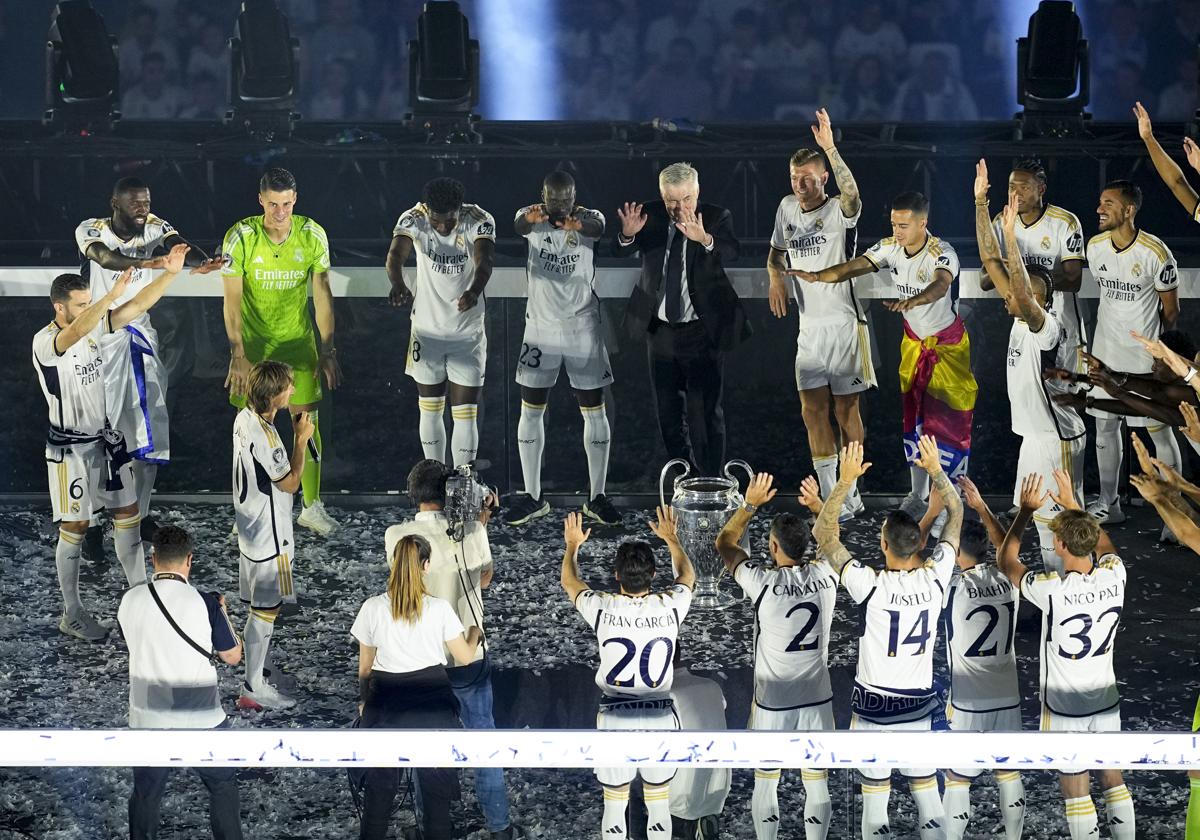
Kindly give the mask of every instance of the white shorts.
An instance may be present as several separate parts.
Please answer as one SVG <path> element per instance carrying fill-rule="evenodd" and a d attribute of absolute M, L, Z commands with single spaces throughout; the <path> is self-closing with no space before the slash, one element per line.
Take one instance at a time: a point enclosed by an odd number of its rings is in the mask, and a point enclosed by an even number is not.
<path fill-rule="evenodd" d="M 47 446 L 45 452 L 49 491 L 52 503 L 54 521 L 78 522 L 90 520 L 94 513 L 104 509 L 118 509 L 138 503 L 131 462 L 123 465 L 117 473 L 124 486 L 118 491 L 105 490 L 108 476 L 108 466 L 102 444 L 85 444 L 71 447 Z"/>
<path fill-rule="evenodd" d="M 623 706 L 601 706 L 597 716 L 597 730 L 676 730 L 680 728 L 679 719 L 672 703 L 663 708 L 648 709 L 640 708 L 642 704 L 636 702 Z M 642 767 L 622 766 L 596 769 L 595 774 L 600 784 L 611 787 L 621 786 L 632 782 L 639 774 L 644 781 L 654 785 L 661 785 L 670 781 L 676 774 L 676 768 L 651 766 Z"/>
<path fill-rule="evenodd" d="M 747 729 L 758 731 L 830 731 L 835 729 L 834 717 L 831 700 L 826 703 L 786 710 L 772 710 L 762 709 L 752 702 L 750 716 Z"/>
<path fill-rule="evenodd" d="M 253 561 L 241 553 L 239 576 L 240 599 L 254 608 L 263 609 L 274 609 L 285 603 L 296 603 L 293 579 L 291 557 L 285 553 L 264 561 Z"/>
<path fill-rule="evenodd" d="M 893 731 L 931 731 L 932 716 L 919 720 L 886 724 L 875 723 L 861 718 L 857 715 L 851 716 L 850 730 L 878 731 L 882 732 Z M 859 773 L 865 779 L 875 781 L 884 781 L 891 778 L 891 767 L 875 767 L 858 767 Z M 937 772 L 935 768 L 900 768 L 901 775 L 911 778 L 921 778 L 932 776 Z"/>
<path fill-rule="evenodd" d="M 521 386 L 540 389 L 553 387 L 557 381 L 560 368 L 565 368 L 572 388 L 579 390 L 597 390 L 613 383 L 613 377 L 608 353 L 601 333 L 598 315 L 586 315 L 561 321 L 527 320 L 516 372 L 516 382 Z"/>
<path fill-rule="evenodd" d="M 1146 375 L 1152 371 L 1153 358 L 1129 336 L 1128 331 L 1135 325 L 1120 325 L 1113 330 L 1105 329 L 1103 324 L 1098 321 L 1092 344 L 1092 353 L 1108 367 L 1113 370 Z M 1138 428 L 1162 425 L 1159 421 L 1147 417 L 1120 415 L 1094 408 L 1088 408 L 1087 413 L 1099 419 L 1125 419 L 1128 426 Z M 1114 399 L 1103 388 L 1095 387 L 1088 393 L 1097 400 Z M 1151 340 L 1158 335 L 1150 335 Z"/>
<path fill-rule="evenodd" d="M 865 323 L 847 322 L 805 327 L 798 332 L 795 371 L 797 389 L 801 391 L 828 386 L 834 395 L 844 395 L 857 393 L 876 386 L 876 378 L 871 357 L 869 337 Z"/>
<path fill-rule="evenodd" d="M 165 464 L 169 459 L 169 421 L 166 404 L 167 372 L 159 357 L 157 334 L 146 319 L 139 320 L 103 338 L 101 343 L 107 358 L 113 361 L 104 365 L 105 398 L 106 410 L 110 424 L 124 435 L 129 453 L 138 459 Z"/>
<path fill-rule="evenodd" d="M 411 330 L 406 362 L 406 374 L 422 385 L 438 385 L 447 381 L 466 387 L 482 387 L 484 383 L 487 345 L 485 333 L 481 331 L 477 335 L 464 338 L 446 338 L 420 335 L 414 326 Z"/>
<path fill-rule="evenodd" d="M 1061 440 L 1055 436 L 1026 436 L 1021 439 L 1013 495 L 1013 505 L 1020 505 L 1021 483 L 1025 476 L 1038 472 L 1043 477 L 1043 490 L 1057 487 L 1053 474 L 1055 469 L 1064 469 L 1071 475 L 1076 500 L 1083 500 L 1083 478 L 1086 441 L 1084 435 L 1069 441 Z M 1047 499 L 1046 504 L 1035 513 L 1035 521 L 1047 525 L 1060 511 L 1053 501 Z"/>
<path fill-rule="evenodd" d="M 952 703 L 947 705 L 946 714 L 948 724 L 952 731 L 1002 732 L 1011 731 L 1020 731 L 1022 727 L 1021 712 L 1019 707 L 988 712 L 973 712 L 956 709 Z M 953 768 L 952 772 L 963 778 L 974 779 L 991 769 L 984 767 L 974 767 L 970 769 Z"/>
<path fill-rule="evenodd" d="M 1048 732 L 1119 732 L 1121 728 L 1120 706 L 1092 715 L 1078 717 L 1059 715 L 1051 711 L 1043 704 L 1039 731 Z M 1074 774 L 1086 772 L 1086 768 L 1072 767 L 1057 767 L 1059 773 Z"/>
<path fill-rule="evenodd" d="M 1053 293 L 1053 309 L 1059 317 L 1065 332 L 1065 346 L 1064 355 L 1059 359 L 1064 363 L 1064 367 L 1074 373 L 1083 373 L 1087 370 L 1083 360 L 1083 352 L 1087 351 L 1086 340 L 1077 294 L 1057 291 Z"/>

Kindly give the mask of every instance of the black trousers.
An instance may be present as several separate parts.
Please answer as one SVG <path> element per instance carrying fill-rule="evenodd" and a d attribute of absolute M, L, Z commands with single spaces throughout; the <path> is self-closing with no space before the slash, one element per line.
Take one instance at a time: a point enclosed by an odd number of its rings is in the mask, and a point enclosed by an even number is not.
<path fill-rule="evenodd" d="M 236 779 L 236 768 L 229 767 L 191 768 L 208 788 L 210 824 L 214 840 L 242 840 L 243 834 L 240 819 L 240 802 Z M 134 783 L 129 803 L 130 840 L 152 840 L 157 837 L 160 818 L 160 807 L 166 784 L 172 768 L 162 767 L 133 768 Z"/>
<path fill-rule="evenodd" d="M 723 353 L 714 347 L 699 320 L 673 326 L 657 320 L 652 323 L 648 346 L 649 366 L 660 432 L 669 458 L 684 458 L 705 476 L 718 476 L 725 462 L 726 436 L 723 408 Z"/>

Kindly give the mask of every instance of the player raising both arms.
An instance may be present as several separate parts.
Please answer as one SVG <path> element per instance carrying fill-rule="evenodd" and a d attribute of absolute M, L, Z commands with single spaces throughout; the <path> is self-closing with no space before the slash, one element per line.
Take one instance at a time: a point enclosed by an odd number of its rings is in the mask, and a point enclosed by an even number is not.
<path fill-rule="evenodd" d="M 1157 172 L 1174 196 L 1196 222 L 1200 224 L 1200 197 L 1188 182 L 1181 167 L 1172 160 L 1154 136 L 1150 115 L 1140 102 L 1136 102 L 1133 112 L 1137 120 L 1139 134 L 1145 145 Z M 1183 137 L 1183 148 L 1186 159 L 1193 169 L 1200 173 L 1200 147 L 1191 137 Z"/>
<path fill-rule="evenodd" d="M 329 282 L 330 256 L 326 232 L 315 220 L 294 213 L 297 197 L 297 181 L 287 169 L 269 169 L 260 181 L 258 199 L 264 214 L 243 219 L 229 229 L 223 243 L 224 317 L 232 354 L 226 383 L 234 406 L 245 407 L 250 366 L 266 359 L 288 363 L 295 378 L 289 411 L 294 418 L 305 413 L 314 429 L 302 476 L 303 509 L 296 523 L 325 536 L 338 528 L 320 500 L 320 459 L 322 444 L 317 411 L 322 397 L 321 377 L 332 391 L 342 380 L 334 342 L 335 319 L 332 294 Z M 308 308 L 308 286 L 310 278 L 317 326 L 322 340 L 319 353 Z"/>
<path fill-rule="evenodd" d="M 605 219 L 601 212 L 576 205 L 576 185 L 571 175 L 560 170 L 545 176 L 542 193 L 543 202 L 517 211 L 514 228 L 528 242 L 528 298 L 525 330 L 516 375 L 521 391 L 521 410 L 517 436 L 525 492 L 516 496 L 506 512 L 505 521 L 516 526 L 548 513 L 550 508 L 541 495 L 542 458 L 545 445 L 544 417 L 550 390 L 556 382 L 561 368 L 565 368 L 583 416 L 583 441 L 590 479 L 589 500 L 582 509 L 585 515 L 603 524 L 618 524 L 621 518 L 605 494 L 611 434 L 603 391 L 613 380 L 608 354 L 601 332 L 599 302 L 593 290 L 595 242 L 604 235 Z"/>
<path fill-rule="evenodd" d="M 837 478 L 837 442 L 830 419 L 831 409 L 836 416 L 843 444 L 852 440 L 862 443 L 865 433 L 859 410 L 859 394 L 876 385 L 865 318 L 855 297 L 852 278 L 836 284 L 799 284 L 791 277 L 800 271 L 817 272 L 854 256 L 862 204 L 856 182 L 836 148 L 829 117 L 823 108 L 812 131 L 820 152 L 804 147 L 793 154 L 789 166 L 793 194 L 785 197 L 778 206 L 767 267 L 770 278 L 770 307 L 777 318 L 785 317 L 790 294 L 795 297 L 799 313 L 795 375 L 813 464 L 823 497 L 828 497 Z M 846 521 L 865 509 L 856 485 L 847 499 L 841 518 Z M 825 190 L 831 170 L 840 193 L 835 201 Z"/>
<path fill-rule="evenodd" d="M 454 466 L 472 463 L 476 457 L 480 440 L 476 420 L 480 390 L 484 383 L 487 346 L 482 295 L 492 273 L 495 242 L 494 217 L 475 204 L 463 204 L 464 186 L 452 178 L 435 178 L 424 185 L 422 201 L 399 216 L 385 263 L 391 285 L 390 301 L 397 307 L 412 303 L 411 328 L 405 372 L 416 381 L 419 399 L 419 434 L 425 457 L 447 463 L 444 413 L 448 391 L 454 427 L 450 444 Z M 403 266 L 415 250 L 417 263 L 414 282 L 406 282 Z"/>
<path fill-rule="evenodd" d="M 83 607 L 79 594 L 79 569 L 83 537 L 94 512 L 106 507 L 113 513 L 115 551 L 130 586 L 145 580 L 145 563 L 139 527 L 137 496 L 127 449 L 120 431 L 111 429 L 106 419 L 104 336 L 127 326 L 154 305 L 182 268 L 188 246 L 174 245 L 164 261 L 165 271 L 126 302 L 114 307 L 115 302 L 126 297 L 134 269 L 122 271 L 100 299 L 93 299 L 90 281 L 77 274 L 58 275 L 51 285 L 50 296 L 56 317 L 33 337 L 31 358 L 49 408 L 49 430 L 45 452 L 54 520 L 60 523 L 55 559 L 64 606 L 58 629 L 63 633 L 87 640 L 103 639 L 112 627 L 98 623 Z"/>

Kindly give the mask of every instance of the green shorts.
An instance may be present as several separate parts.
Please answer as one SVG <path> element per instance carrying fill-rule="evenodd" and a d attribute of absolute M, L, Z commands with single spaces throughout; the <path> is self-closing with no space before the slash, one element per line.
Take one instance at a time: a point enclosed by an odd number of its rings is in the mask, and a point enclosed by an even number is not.
<path fill-rule="evenodd" d="M 1194 713 L 1192 728 L 1193 733 L 1200 730 L 1200 697 L 1198 697 Z"/>
<path fill-rule="evenodd" d="M 282 340 L 246 334 L 242 337 L 246 356 L 251 365 L 264 360 L 280 361 L 287 364 L 293 368 L 295 390 L 289 404 L 295 406 L 311 405 L 320 402 L 323 396 L 318 369 L 318 355 L 315 337 L 311 332 L 297 337 Z M 239 408 L 245 407 L 246 395 L 230 395 L 230 403 Z"/>

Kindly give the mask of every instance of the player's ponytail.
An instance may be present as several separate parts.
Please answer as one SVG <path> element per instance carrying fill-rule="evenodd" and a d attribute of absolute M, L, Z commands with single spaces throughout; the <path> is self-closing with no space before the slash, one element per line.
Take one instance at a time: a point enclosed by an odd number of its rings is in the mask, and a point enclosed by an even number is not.
<path fill-rule="evenodd" d="M 430 557 L 429 543 L 419 536 L 409 535 L 402 538 L 396 545 L 392 556 L 391 571 L 388 583 L 388 593 L 393 620 L 402 620 L 414 622 L 420 619 L 425 591 L 423 577 L 425 566 Z"/>

